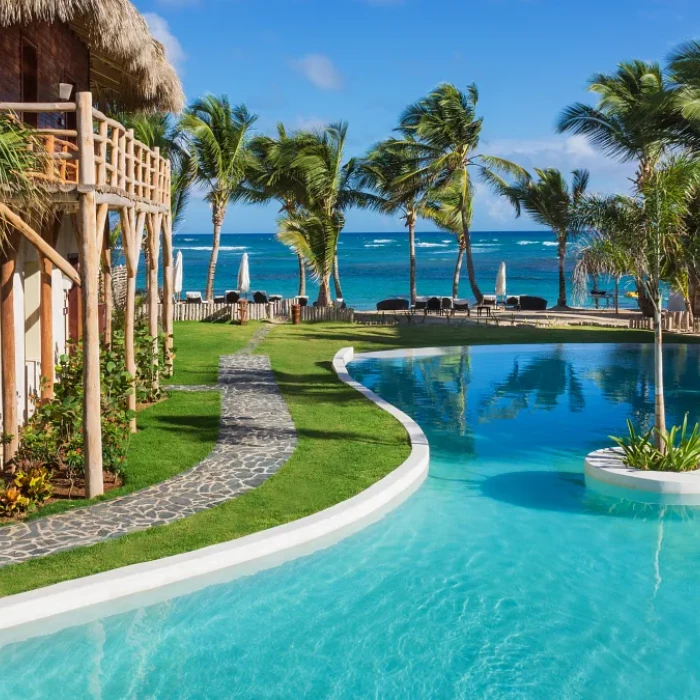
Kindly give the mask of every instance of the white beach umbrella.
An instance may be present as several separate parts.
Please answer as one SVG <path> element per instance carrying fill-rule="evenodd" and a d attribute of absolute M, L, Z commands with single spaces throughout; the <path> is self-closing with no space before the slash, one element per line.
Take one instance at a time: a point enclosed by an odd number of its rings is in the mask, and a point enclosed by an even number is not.
<path fill-rule="evenodd" d="M 240 293 L 246 295 L 250 290 L 250 278 L 249 269 L 248 254 L 244 253 L 242 257 L 238 273 L 238 289 Z"/>
<path fill-rule="evenodd" d="M 183 283 L 183 259 L 182 252 L 178 251 L 175 259 L 174 268 L 174 287 L 173 291 L 179 300 L 182 291 Z"/>
<path fill-rule="evenodd" d="M 495 291 L 497 296 L 506 296 L 506 266 L 505 262 L 501 262 L 498 271 L 496 281 L 496 287 Z"/>

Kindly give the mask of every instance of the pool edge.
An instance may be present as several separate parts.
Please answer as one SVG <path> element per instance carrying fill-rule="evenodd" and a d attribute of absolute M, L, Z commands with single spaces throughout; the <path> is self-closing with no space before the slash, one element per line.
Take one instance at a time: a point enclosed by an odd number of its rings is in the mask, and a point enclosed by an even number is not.
<path fill-rule="evenodd" d="M 429 445 L 425 434 L 413 419 L 352 378 L 347 371 L 347 365 L 354 357 L 353 347 L 345 347 L 335 354 L 332 364 L 337 377 L 398 420 L 406 430 L 411 446 L 410 456 L 392 472 L 353 497 L 304 518 L 223 543 L 164 558 L 132 565 L 18 594 L 0 598 L 0 646 L 89 622 L 95 619 L 151 604 L 270 568 L 330 546 L 376 521 L 406 500 L 426 480 L 429 464 Z"/>

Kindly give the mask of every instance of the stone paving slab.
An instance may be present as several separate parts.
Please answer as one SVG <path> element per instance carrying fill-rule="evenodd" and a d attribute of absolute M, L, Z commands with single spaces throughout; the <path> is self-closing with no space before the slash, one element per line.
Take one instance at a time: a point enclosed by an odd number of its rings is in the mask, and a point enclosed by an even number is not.
<path fill-rule="evenodd" d="M 286 404 L 275 382 L 268 356 L 246 354 L 221 356 L 219 366 L 219 382 L 217 386 L 168 386 L 166 390 L 219 390 L 221 394 L 221 414 L 219 438 L 212 452 L 198 465 L 168 480 L 120 498 L 24 523 L 0 528 L 0 566 L 16 563 L 57 552 L 93 544 L 129 533 L 172 522 L 222 503 L 258 486 L 278 470 L 292 454 L 296 445 L 296 432 Z"/>

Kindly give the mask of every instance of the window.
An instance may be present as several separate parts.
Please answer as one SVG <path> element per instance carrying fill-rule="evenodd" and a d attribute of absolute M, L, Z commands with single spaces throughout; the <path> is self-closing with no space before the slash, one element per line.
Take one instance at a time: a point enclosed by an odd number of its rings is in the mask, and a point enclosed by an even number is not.
<path fill-rule="evenodd" d="M 22 40 L 21 47 L 21 102 L 38 102 L 38 56 L 36 47 L 25 40 Z M 38 127 L 38 113 L 24 113 L 23 119 L 29 126 Z"/>

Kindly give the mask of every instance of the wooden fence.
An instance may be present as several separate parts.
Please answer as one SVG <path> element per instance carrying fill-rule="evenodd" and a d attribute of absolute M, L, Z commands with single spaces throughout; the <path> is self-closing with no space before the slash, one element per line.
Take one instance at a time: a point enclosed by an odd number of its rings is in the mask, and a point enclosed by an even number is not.
<path fill-rule="evenodd" d="M 686 311 L 682 312 L 664 312 L 662 316 L 662 330 L 666 331 L 685 332 L 700 332 L 700 318 L 693 318 L 689 312 Z M 653 330 L 653 318 L 647 317 L 635 317 L 630 319 L 629 326 L 632 329 Z"/>

